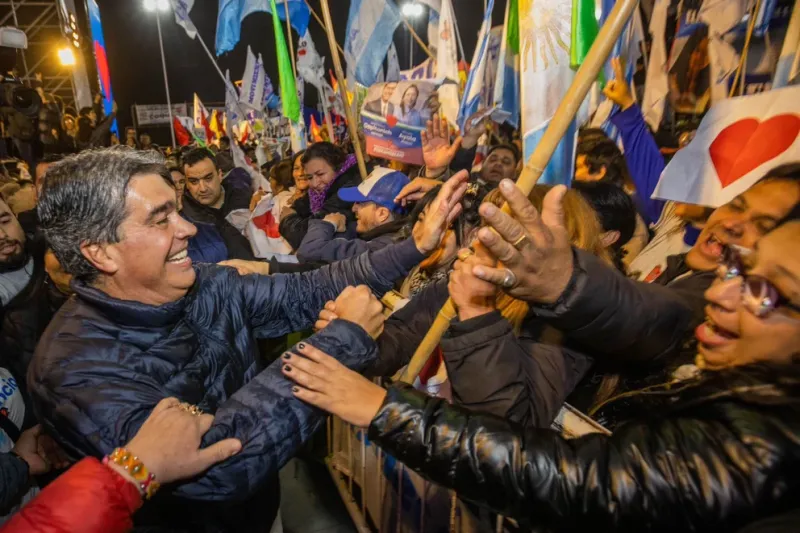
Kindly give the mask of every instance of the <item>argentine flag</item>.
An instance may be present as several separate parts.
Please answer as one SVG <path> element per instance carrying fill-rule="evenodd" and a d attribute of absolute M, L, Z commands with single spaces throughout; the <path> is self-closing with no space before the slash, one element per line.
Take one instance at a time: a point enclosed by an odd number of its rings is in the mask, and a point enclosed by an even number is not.
<path fill-rule="evenodd" d="M 479 110 L 488 54 L 488 43 L 491 30 L 491 17 L 495 0 L 489 0 L 479 35 L 476 49 L 469 75 L 465 86 L 464 93 L 461 103 L 458 116 L 458 123 L 462 133 L 465 132 L 466 120 Z"/>
<path fill-rule="evenodd" d="M 402 22 L 400 13 L 393 0 L 351 0 L 344 51 L 347 64 L 347 70 L 355 75 L 356 81 L 363 86 L 368 87 L 375 83 L 384 60 L 393 41 L 393 36 L 397 26 Z"/>
<path fill-rule="evenodd" d="M 520 104 L 520 87 L 519 54 L 514 51 L 509 41 L 509 30 L 511 30 L 512 9 L 512 4 L 510 0 L 507 5 L 496 77 L 494 88 L 494 104 L 501 113 L 497 114 L 503 116 L 503 120 L 515 128 L 519 128 Z M 513 8 L 517 8 L 516 3 Z"/>

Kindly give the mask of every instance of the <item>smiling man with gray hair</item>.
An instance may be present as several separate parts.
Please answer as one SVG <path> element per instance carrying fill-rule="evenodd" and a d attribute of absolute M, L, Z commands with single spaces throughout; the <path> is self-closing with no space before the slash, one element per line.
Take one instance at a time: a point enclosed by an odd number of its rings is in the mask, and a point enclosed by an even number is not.
<path fill-rule="evenodd" d="M 345 365 L 361 371 L 375 359 L 375 340 L 382 327 L 381 306 L 370 292 L 382 294 L 437 246 L 466 186 L 457 178 L 443 187 L 437 216 L 428 218 L 413 239 L 305 274 L 241 277 L 234 269 L 205 264 L 193 265 L 187 254 L 188 240 L 197 230 L 177 213 L 175 190 L 160 155 L 120 147 L 77 154 L 49 168 L 38 210 L 43 229 L 64 270 L 73 276 L 74 297 L 62 307 L 41 339 L 28 376 L 35 407 L 47 431 L 75 458 L 86 455 L 103 456 L 129 441 L 158 402 L 171 395 L 217 417 L 204 439 L 205 445 L 234 436 L 244 445 L 237 454 L 191 481 L 166 489 L 136 517 L 137 524 L 196 531 L 267 531 L 278 507 L 277 471 L 322 422 L 322 414 L 292 398 L 289 384 L 280 376 L 280 360 L 263 371 L 256 367 L 256 338 L 271 338 L 311 327 L 327 301 L 336 300 L 338 320 L 305 342 L 337 355 Z"/>

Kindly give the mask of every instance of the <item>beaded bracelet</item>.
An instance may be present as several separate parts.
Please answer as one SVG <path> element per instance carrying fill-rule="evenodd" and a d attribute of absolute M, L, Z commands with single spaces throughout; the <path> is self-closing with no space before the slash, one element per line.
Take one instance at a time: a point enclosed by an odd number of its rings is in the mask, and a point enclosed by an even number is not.
<path fill-rule="evenodd" d="M 149 471 L 141 461 L 128 450 L 120 447 L 115 449 L 112 453 L 103 459 L 103 464 L 107 465 L 110 461 L 121 467 L 136 481 L 139 488 L 145 498 L 150 499 L 160 487 L 160 483 L 155 480 L 155 475 Z"/>

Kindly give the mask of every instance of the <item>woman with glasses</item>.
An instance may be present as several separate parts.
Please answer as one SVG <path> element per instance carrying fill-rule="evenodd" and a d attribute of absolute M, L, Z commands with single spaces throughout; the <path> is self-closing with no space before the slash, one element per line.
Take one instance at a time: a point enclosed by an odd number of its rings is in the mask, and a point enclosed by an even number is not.
<path fill-rule="evenodd" d="M 369 430 L 369 438 L 393 457 L 433 481 L 455 489 L 460 497 L 481 503 L 526 525 L 559 531 L 791 531 L 800 521 L 800 364 L 794 363 L 800 348 L 800 213 L 796 207 L 783 223 L 760 240 L 751 254 L 740 260 L 729 252 L 707 297 L 708 322 L 698 330 L 700 370 L 692 376 L 638 392 L 626 410 L 629 418 L 610 435 L 593 434 L 569 441 L 550 429 L 521 431 L 500 418 L 466 412 L 398 384 L 385 391 L 309 345 L 285 356 L 284 374 L 295 382 L 294 395 Z M 505 264 L 474 270 L 477 277 L 505 282 L 508 291 L 533 303 L 538 313 L 554 313 L 585 281 L 578 271 L 581 264 L 565 239 L 559 193 L 552 193 L 539 217 L 520 193 L 516 199 L 506 195 L 520 223 L 482 206 L 481 212 L 498 233 L 480 233 L 479 238 Z M 557 270 L 572 255 L 565 272 Z"/>

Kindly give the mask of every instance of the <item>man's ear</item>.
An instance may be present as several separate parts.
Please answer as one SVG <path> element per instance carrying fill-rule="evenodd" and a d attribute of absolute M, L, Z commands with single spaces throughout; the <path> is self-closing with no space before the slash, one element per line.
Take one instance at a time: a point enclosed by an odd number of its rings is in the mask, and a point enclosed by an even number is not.
<path fill-rule="evenodd" d="M 119 264 L 113 249 L 114 244 L 89 244 L 84 242 L 79 246 L 82 254 L 88 262 L 101 272 L 108 275 L 112 275 L 119 270 Z"/>
<path fill-rule="evenodd" d="M 391 218 L 392 213 L 389 209 L 383 206 L 378 206 L 376 214 L 378 221 L 382 224 L 388 222 Z"/>
<path fill-rule="evenodd" d="M 609 248 L 615 244 L 620 239 L 621 235 L 619 231 L 615 230 L 611 230 L 602 233 L 600 237 L 601 242 L 604 248 Z"/>

